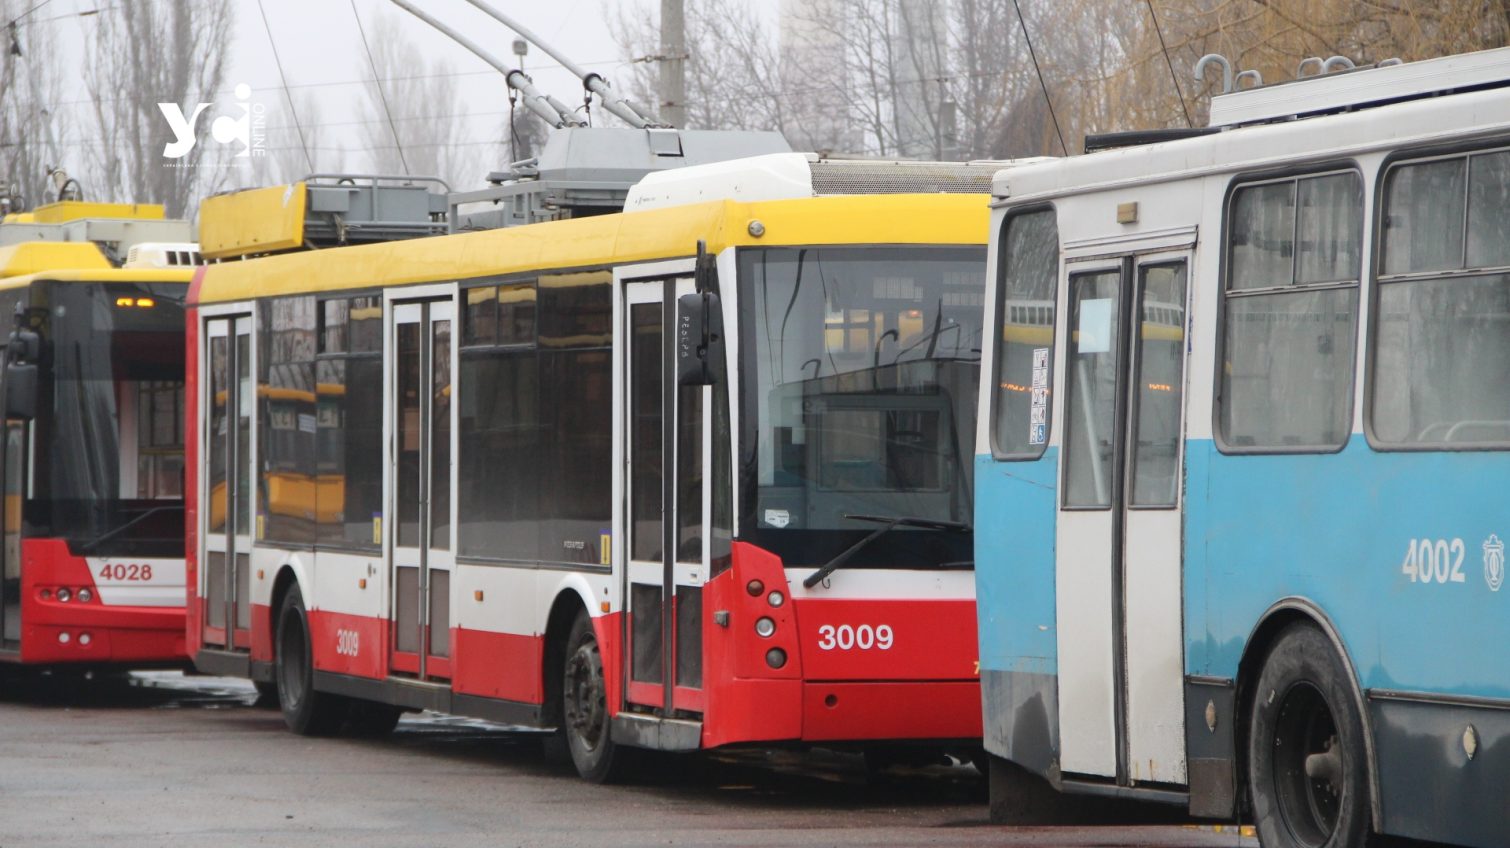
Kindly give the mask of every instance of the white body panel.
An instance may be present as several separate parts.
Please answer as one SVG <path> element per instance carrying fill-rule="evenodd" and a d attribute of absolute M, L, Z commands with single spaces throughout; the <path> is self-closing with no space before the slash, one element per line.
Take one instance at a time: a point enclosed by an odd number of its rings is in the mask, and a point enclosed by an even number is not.
<path fill-rule="evenodd" d="M 664 170 L 647 174 L 629 190 L 624 207 L 626 212 L 719 200 L 737 200 L 743 202 L 809 197 L 814 194 L 808 153 L 777 153 L 722 162 Z"/>
<path fill-rule="evenodd" d="M 1062 512 L 1056 530 L 1056 607 L 1059 671 L 1059 714 L 1062 772 L 1107 776 L 1116 774 L 1113 673 L 1113 601 L 1109 579 L 1111 568 L 1110 545 L 1113 517 L 1109 511 Z"/>
<path fill-rule="evenodd" d="M 86 560 L 101 604 L 109 606 L 182 607 L 185 602 L 185 559 L 176 558 L 88 557 Z M 140 576 L 149 573 L 150 577 Z"/>
<path fill-rule="evenodd" d="M 1124 577 L 1128 746 L 1128 777 L 1135 782 L 1186 783 L 1184 721 L 1181 538 L 1181 512 L 1173 510 L 1131 510 L 1125 524 Z"/>

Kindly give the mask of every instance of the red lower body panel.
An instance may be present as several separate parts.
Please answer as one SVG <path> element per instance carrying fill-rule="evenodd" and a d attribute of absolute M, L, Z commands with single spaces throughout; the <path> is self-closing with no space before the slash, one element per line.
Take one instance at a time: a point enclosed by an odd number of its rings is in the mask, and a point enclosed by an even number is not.
<path fill-rule="evenodd" d="M 963 739 L 980 738 L 982 734 L 982 711 L 979 685 L 975 682 L 885 683 L 846 683 L 805 683 L 802 688 L 802 739 L 810 741 Z"/>
<path fill-rule="evenodd" d="M 461 629 L 454 629 L 452 638 L 454 679 L 453 690 L 458 693 L 535 704 L 542 703 L 543 693 L 541 669 L 544 646 L 544 637 L 528 636 Z"/>
<path fill-rule="evenodd" d="M 773 606 L 769 594 L 772 589 L 791 590 L 780 558 L 753 546 L 735 542 L 731 568 L 708 581 L 704 589 L 704 649 L 707 707 L 703 717 L 703 746 L 765 741 L 860 742 L 871 740 L 946 740 L 979 738 L 982 733 L 982 712 L 976 660 L 974 601 L 966 599 L 791 599 Z M 774 627 L 769 637 L 757 636 L 753 625 L 765 617 Z M 727 626 L 714 622 L 715 610 L 726 616 Z M 771 662 L 772 651 L 782 651 L 779 666 Z"/>
<path fill-rule="evenodd" d="M 187 661 L 184 607 L 104 605 L 85 559 L 71 555 L 65 541 L 58 539 L 25 539 L 21 545 L 24 562 L 20 589 L 21 611 L 21 639 L 20 662 L 28 664 L 164 664 Z M 67 587 L 72 597 L 68 602 L 58 601 L 55 587 Z M 79 600 L 79 589 L 88 588 L 92 597 L 88 602 Z"/>

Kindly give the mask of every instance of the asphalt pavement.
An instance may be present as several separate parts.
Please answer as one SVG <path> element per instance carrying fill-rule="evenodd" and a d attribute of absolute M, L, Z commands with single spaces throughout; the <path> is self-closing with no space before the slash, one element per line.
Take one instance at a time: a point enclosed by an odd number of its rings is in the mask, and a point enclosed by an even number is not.
<path fill-rule="evenodd" d="M 1178 826 L 1007 828 L 988 823 L 985 781 L 969 764 L 896 767 L 874 775 L 858 754 L 826 751 L 757 750 L 654 759 L 632 785 L 596 786 L 584 782 L 534 734 L 477 721 L 427 714 L 406 715 L 393 735 L 377 739 L 307 739 L 288 733 L 277 710 L 255 705 L 256 692 L 244 681 L 156 672 L 90 679 L 65 676 L 0 681 L 0 848 L 28 846 L 507 846 L 933 846 L 1056 846 L 1060 848 L 1251 848 L 1257 842 L 1234 832 Z"/>

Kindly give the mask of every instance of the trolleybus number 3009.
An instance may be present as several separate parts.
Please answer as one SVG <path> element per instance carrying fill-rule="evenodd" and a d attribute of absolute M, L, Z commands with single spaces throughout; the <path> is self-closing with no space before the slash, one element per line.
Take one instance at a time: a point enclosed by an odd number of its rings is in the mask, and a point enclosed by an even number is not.
<path fill-rule="evenodd" d="M 1411 539 L 1401 569 L 1411 582 L 1428 583 L 1463 583 L 1465 579 L 1462 569 L 1465 552 L 1465 544 L 1461 538 L 1445 539 L 1420 538 Z"/>
<path fill-rule="evenodd" d="M 843 624 L 838 626 L 832 625 L 823 625 L 818 628 L 819 639 L 818 646 L 821 650 L 869 650 L 873 649 L 888 650 L 894 645 L 894 635 L 893 628 L 886 624 L 875 625 L 863 624 L 856 626 Z"/>
<path fill-rule="evenodd" d="M 337 629 L 336 634 L 337 639 L 336 652 L 339 656 L 356 657 L 359 653 L 359 632 L 354 630 Z"/>

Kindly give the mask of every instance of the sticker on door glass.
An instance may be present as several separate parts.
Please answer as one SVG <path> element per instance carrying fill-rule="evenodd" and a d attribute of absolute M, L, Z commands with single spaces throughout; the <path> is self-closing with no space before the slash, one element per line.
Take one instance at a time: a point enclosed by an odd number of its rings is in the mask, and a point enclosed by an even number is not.
<path fill-rule="evenodd" d="M 1082 354 L 1107 353 L 1111 348 L 1113 299 L 1107 298 L 1081 301 L 1077 331 L 1077 351 Z"/>
<path fill-rule="evenodd" d="M 1032 357 L 1031 404 L 1030 409 L 1030 445 L 1043 444 L 1046 440 L 1049 348 L 1035 348 Z"/>
<path fill-rule="evenodd" d="M 776 528 L 784 528 L 788 526 L 790 522 L 790 512 L 785 509 L 766 509 L 764 512 L 764 519 L 767 524 Z"/>

